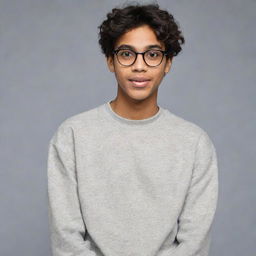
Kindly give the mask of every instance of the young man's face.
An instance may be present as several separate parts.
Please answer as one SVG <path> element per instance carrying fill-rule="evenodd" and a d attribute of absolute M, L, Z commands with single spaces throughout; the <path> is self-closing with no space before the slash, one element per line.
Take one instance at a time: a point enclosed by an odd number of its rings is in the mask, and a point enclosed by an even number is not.
<path fill-rule="evenodd" d="M 130 66 L 122 66 L 118 61 L 116 56 L 107 58 L 108 67 L 111 72 L 114 72 L 119 86 L 118 94 L 122 94 L 122 97 L 128 97 L 128 98 L 141 101 L 147 99 L 152 100 L 156 100 L 158 87 L 160 84 L 165 74 L 170 70 L 171 64 L 171 60 L 164 57 L 160 65 L 153 67 L 147 66 L 143 59 L 143 55 L 139 54 L 134 64 Z M 158 40 L 153 30 L 147 25 L 143 25 L 133 29 L 122 35 L 116 42 L 115 49 L 122 48 L 122 45 L 130 46 L 134 51 L 139 52 L 143 52 L 149 49 L 156 49 L 165 50 L 164 44 Z M 144 83 L 140 83 L 133 80 L 148 80 Z M 148 48 L 153 45 L 157 45 L 160 47 Z M 118 98 L 121 95 L 117 95 Z"/>

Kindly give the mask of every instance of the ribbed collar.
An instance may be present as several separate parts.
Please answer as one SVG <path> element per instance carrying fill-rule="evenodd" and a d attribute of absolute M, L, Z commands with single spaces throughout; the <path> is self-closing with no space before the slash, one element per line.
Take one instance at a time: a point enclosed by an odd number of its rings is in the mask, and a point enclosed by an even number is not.
<path fill-rule="evenodd" d="M 163 115 L 163 113 L 164 109 L 160 106 L 158 104 L 159 109 L 157 113 L 152 116 L 148 118 L 138 120 L 128 119 L 123 117 L 119 115 L 115 112 L 113 110 L 110 104 L 111 101 L 109 101 L 105 103 L 104 106 L 105 109 L 111 117 L 120 122 L 125 124 L 132 125 L 143 125 L 155 122 L 159 119 L 159 117 Z"/>

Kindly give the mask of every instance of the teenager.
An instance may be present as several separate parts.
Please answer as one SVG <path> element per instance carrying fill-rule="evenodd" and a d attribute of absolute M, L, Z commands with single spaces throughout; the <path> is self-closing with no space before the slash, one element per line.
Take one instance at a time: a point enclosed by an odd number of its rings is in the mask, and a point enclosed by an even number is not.
<path fill-rule="evenodd" d="M 53 256 L 204 256 L 208 256 L 211 237 L 211 229 L 217 205 L 218 189 L 218 167 L 215 147 L 205 130 L 197 125 L 178 116 L 157 104 L 158 88 L 164 76 L 170 70 L 173 59 L 181 50 L 184 39 L 178 26 L 172 15 L 155 4 L 141 5 L 135 4 L 120 8 L 114 8 L 99 27 L 100 45 L 110 71 L 114 73 L 117 83 L 117 97 L 101 105 L 68 118 L 60 124 L 49 143 L 48 174 L 49 218 Z"/>

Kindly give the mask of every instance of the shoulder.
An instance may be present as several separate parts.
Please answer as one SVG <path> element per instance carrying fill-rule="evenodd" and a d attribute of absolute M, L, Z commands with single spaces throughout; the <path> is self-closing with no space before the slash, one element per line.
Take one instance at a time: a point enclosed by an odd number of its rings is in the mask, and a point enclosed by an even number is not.
<path fill-rule="evenodd" d="M 165 109 L 166 116 L 166 120 L 170 131 L 174 132 L 176 136 L 178 136 L 188 140 L 193 140 L 196 146 L 197 145 L 204 144 L 209 147 L 213 146 L 212 140 L 211 139 L 207 131 L 199 125 L 193 122 L 194 121 L 187 120 L 182 117 L 175 114 L 167 109 Z"/>
<path fill-rule="evenodd" d="M 55 131 L 50 141 L 50 142 L 54 142 L 63 138 L 67 139 L 72 137 L 73 136 L 75 131 L 80 129 L 84 129 L 84 127 L 88 128 L 93 125 L 95 125 L 95 121 L 99 120 L 98 119 L 98 116 L 99 110 L 101 106 L 97 106 L 88 110 L 75 114 L 67 118 L 60 122 Z"/>
<path fill-rule="evenodd" d="M 195 136 L 197 137 L 201 135 L 205 130 L 197 124 L 191 121 L 187 120 L 180 116 L 179 116 L 176 114 L 167 109 L 165 109 L 165 115 L 167 124 L 170 129 L 186 137 L 191 136 Z"/>

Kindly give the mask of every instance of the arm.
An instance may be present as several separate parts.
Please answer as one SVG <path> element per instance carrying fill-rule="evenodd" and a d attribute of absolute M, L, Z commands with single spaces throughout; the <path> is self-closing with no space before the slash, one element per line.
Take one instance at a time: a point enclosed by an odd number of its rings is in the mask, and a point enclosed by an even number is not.
<path fill-rule="evenodd" d="M 96 253 L 91 250 L 89 242 L 84 240 L 86 232 L 85 224 L 81 214 L 77 188 L 76 170 L 73 137 L 72 129 L 61 125 L 52 138 L 49 144 L 48 159 L 48 200 L 49 205 L 48 209 L 51 238 L 51 247 L 53 256 L 96 256 Z"/>
<path fill-rule="evenodd" d="M 210 244 L 210 231 L 217 205 L 218 191 L 218 168 L 215 148 L 206 132 L 203 131 L 199 139 L 195 156 L 195 160 L 192 177 L 189 190 L 181 213 L 178 220 L 178 229 L 176 238 L 179 243 L 174 252 L 173 256 L 208 256 Z"/>

